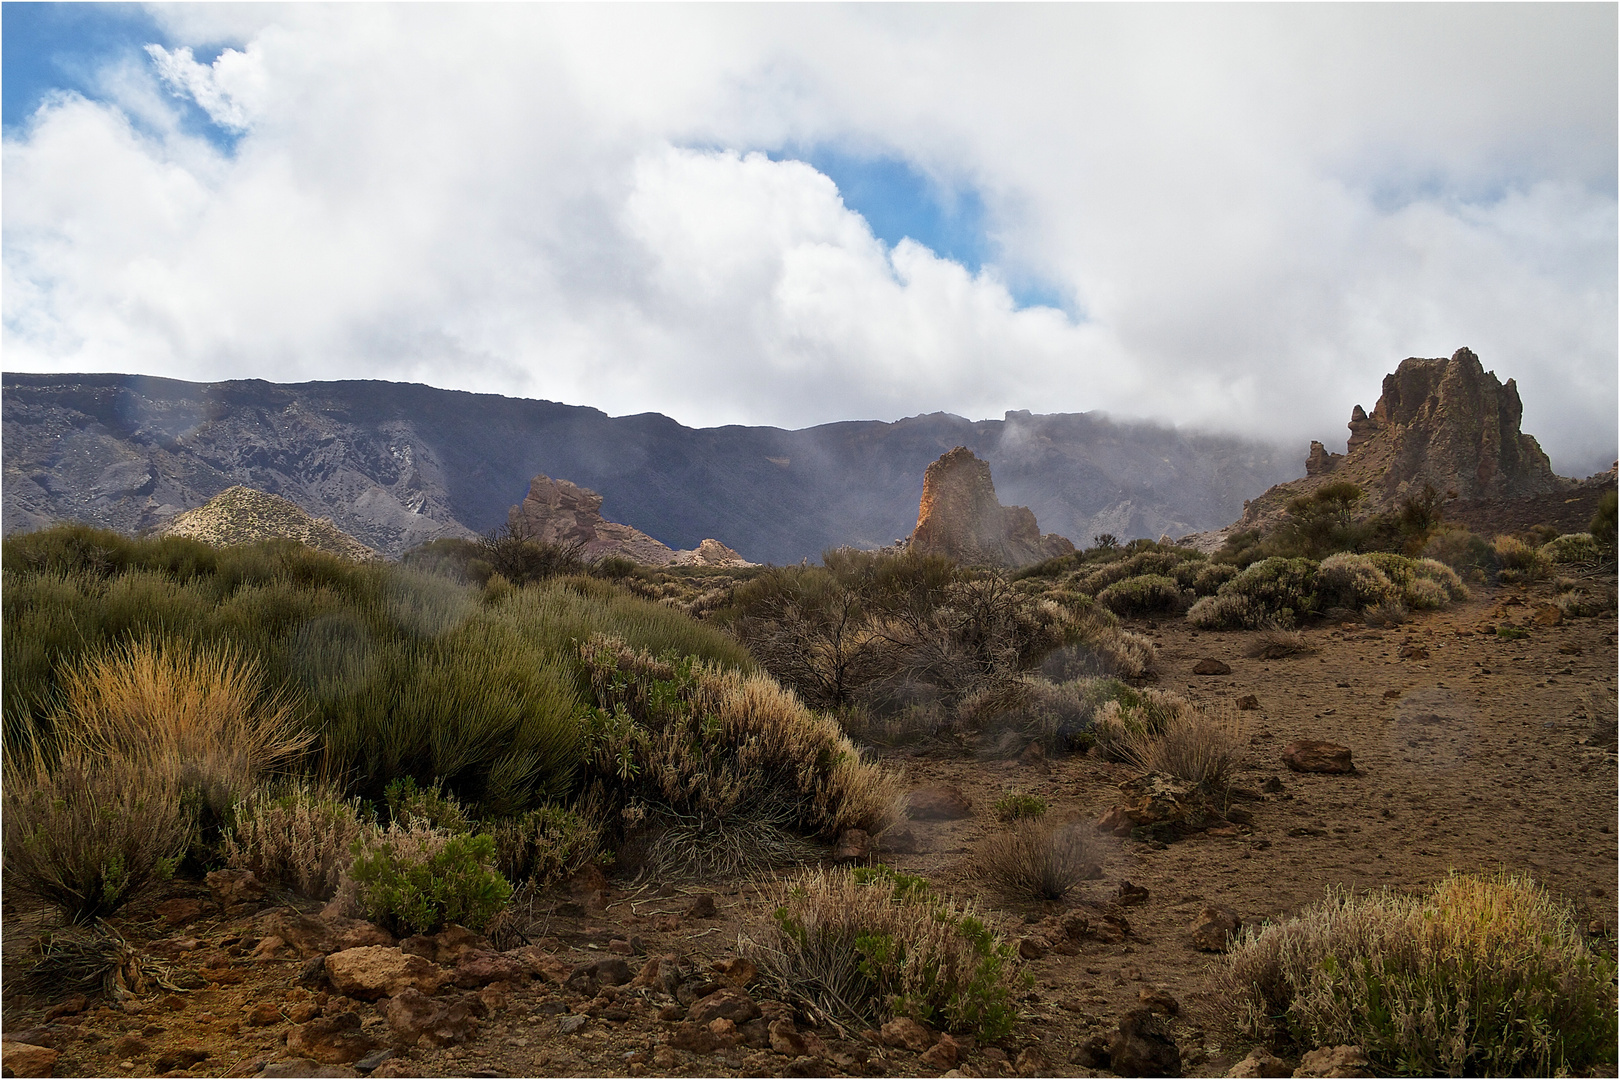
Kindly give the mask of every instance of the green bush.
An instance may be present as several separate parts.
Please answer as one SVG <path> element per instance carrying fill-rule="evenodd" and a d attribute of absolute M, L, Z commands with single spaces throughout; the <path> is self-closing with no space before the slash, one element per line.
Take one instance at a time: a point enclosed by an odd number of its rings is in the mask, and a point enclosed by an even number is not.
<path fill-rule="evenodd" d="M 436 933 L 452 922 L 479 932 L 510 898 L 511 886 L 493 867 L 497 854 L 493 838 L 487 834 L 456 834 L 419 824 L 404 829 L 397 825 L 369 840 L 357 839 L 352 847 L 353 861 L 349 873 L 358 886 L 358 898 L 367 918 L 399 937 Z"/>
<path fill-rule="evenodd" d="M 157 767 L 139 767 L 127 758 L 104 758 L 72 750 L 49 762 L 42 753 L 19 748 L 7 752 L 4 771 L 3 853 L 5 883 L 9 893 L 33 897 L 54 906 L 70 923 L 85 923 L 110 914 L 171 874 L 189 842 L 188 816 L 180 806 L 178 777 Z"/>
<path fill-rule="evenodd" d="M 1493 546 L 1497 561 L 1501 568 L 1498 572 L 1499 580 L 1505 584 L 1534 581 L 1546 577 L 1551 571 L 1552 562 L 1538 545 L 1530 544 L 1517 537 L 1509 535 L 1499 535 L 1494 539 Z"/>
<path fill-rule="evenodd" d="M 1197 567 L 1190 586 L 1198 597 L 1214 595 L 1222 585 L 1236 576 L 1240 572 L 1236 566 L 1222 563 L 1207 562 L 1202 564 L 1188 563 L 1183 565 Z"/>
<path fill-rule="evenodd" d="M 1027 792 L 1011 791 L 1004 792 L 994 805 L 994 809 L 999 820 L 1006 822 L 1039 817 L 1047 812 L 1047 803 L 1042 797 Z"/>
<path fill-rule="evenodd" d="M 1601 497 L 1596 511 L 1587 529 L 1597 544 L 1612 551 L 1616 546 L 1617 523 L 1617 492 L 1611 489 Z"/>
<path fill-rule="evenodd" d="M 1244 1038 L 1290 1043 L 1302 1049 L 1353 1043 L 1362 1047 L 1380 1075 L 1561 1075 L 1612 1068 L 1616 1060 L 1616 965 L 1611 955 L 1586 945 L 1571 909 L 1554 902 L 1528 878 L 1503 874 L 1488 878 L 1453 873 L 1425 896 L 1337 892 L 1312 910 L 1286 922 L 1245 931 L 1233 949 L 1221 978 L 1223 993 L 1237 1004 L 1236 1027 Z"/>
<path fill-rule="evenodd" d="M 1541 551 L 1553 564 L 1592 562 L 1600 559 L 1600 548 L 1592 533 L 1575 533 L 1562 535 L 1542 546 Z"/>
<path fill-rule="evenodd" d="M 384 798 L 391 820 L 406 828 L 420 825 L 456 834 L 472 833 L 474 823 L 462 805 L 452 796 L 446 794 L 438 781 L 427 787 L 420 787 L 412 776 L 404 776 L 391 781 L 384 789 Z"/>
<path fill-rule="evenodd" d="M 555 806 L 542 806 L 517 817 L 494 822 L 491 829 L 496 851 L 497 869 L 510 881 L 546 886 L 564 878 L 598 858 L 601 853 L 601 828 L 574 811 Z"/>
<path fill-rule="evenodd" d="M 761 969 L 789 999 L 804 1002 L 829 1015 L 876 1026 L 898 1015 L 993 1043 L 1009 1034 L 1017 1017 L 1012 994 L 1018 987 L 1015 950 L 971 909 L 935 896 L 922 879 L 879 868 L 862 871 L 813 872 L 780 887 L 773 938 L 750 949 Z"/>
<path fill-rule="evenodd" d="M 1340 552 L 1320 562 L 1315 580 L 1319 601 L 1323 607 L 1340 607 L 1358 611 L 1365 607 L 1382 603 L 1399 595 L 1399 590 L 1376 561 L 1368 556 Z"/>
<path fill-rule="evenodd" d="M 1096 601 L 1118 615 L 1141 615 L 1174 611 L 1179 607 L 1182 597 L 1181 590 L 1174 578 L 1158 575 L 1146 574 L 1124 579 L 1106 587 L 1097 594 Z"/>
<path fill-rule="evenodd" d="M 1493 546 L 1485 539 L 1463 527 L 1447 527 L 1436 531 L 1430 536 L 1422 550 L 1422 555 L 1442 563 L 1459 572 L 1478 571 L 1482 573 L 1494 573 L 1499 566 Z"/>

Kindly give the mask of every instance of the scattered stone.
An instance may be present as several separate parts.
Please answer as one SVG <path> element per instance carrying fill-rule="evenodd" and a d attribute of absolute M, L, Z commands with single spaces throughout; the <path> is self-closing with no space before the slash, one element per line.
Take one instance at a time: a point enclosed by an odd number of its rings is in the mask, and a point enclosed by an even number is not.
<path fill-rule="evenodd" d="M 1242 922 L 1236 913 L 1225 907 L 1210 906 L 1203 909 L 1190 927 L 1194 946 L 1201 951 L 1224 952 L 1228 949 L 1231 940 L 1241 928 Z"/>
<path fill-rule="evenodd" d="M 1320 740 L 1300 739 L 1287 744 L 1282 751 L 1282 759 L 1289 769 L 1298 772 L 1333 774 L 1354 773 L 1350 748 L 1337 744 Z"/>
<path fill-rule="evenodd" d="M 588 1018 L 582 1014 L 569 1014 L 561 1017 L 558 1022 L 558 1031 L 563 1034 L 575 1034 L 586 1025 Z"/>
<path fill-rule="evenodd" d="M 189 1068 L 209 1058 L 211 1053 L 200 1049 L 188 1047 L 169 1051 L 159 1056 L 153 1063 L 153 1072 L 164 1073 Z"/>
<path fill-rule="evenodd" d="M 1272 776 L 1263 782 L 1260 789 L 1263 793 L 1270 794 L 1281 793 L 1284 789 L 1284 785 L 1278 777 Z"/>
<path fill-rule="evenodd" d="M 1397 656 L 1402 659 L 1421 660 L 1426 660 L 1430 658 L 1429 650 L 1425 646 L 1409 643 L 1398 647 Z"/>
<path fill-rule="evenodd" d="M 1036 938 L 1026 936 L 1019 939 L 1017 946 L 1017 951 L 1020 958 L 1027 961 L 1042 959 L 1048 953 L 1048 946 Z"/>
<path fill-rule="evenodd" d="M 682 1022 L 675 1025 L 667 1039 L 667 1047 L 677 1050 L 683 1050 L 694 1053 L 708 1053 L 719 1047 L 719 1043 L 715 1035 L 706 1025 L 689 1022 Z"/>
<path fill-rule="evenodd" d="M 1292 1070 L 1286 1062 L 1261 1048 L 1255 1048 L 1243 1059 L 1237 1063 L 1225 1075 L 1232 1078 L 1273 1078 L 1288 1077 L 1292 1075 Z"/>
<path fill-rule="evenodd" d="M 346 1064 L 360 1059 L 378 1049 L 377 1043 L 369 1036 L 362 1033 L 360 1016 L 352 1011 L 344 1011 L 333 1016 L 313 1020 L 290 1028 L 287 1035 L 287 1045 L 289 1052 L 329 1065 Z"/>
<path fill-rule="evenodd" d="M 1360 1046 L 1340 1045 L 1316 1049 L 1304 1055 L 1298 1068 L 1293 1072 L 1293 1076 L 1310 1078 L 1325 1077 L 1371 1077 L 1375 1075 L 1370 1066 L 1370 1061 Z"/>
<path fill-rule="evenodd" d="M 253 950 L 251 955 L 254 960 L 262 961 L 273 959 L 278 951 L 286 947 L 286 942 L 278 936 L 272 935 L 262 939 Z"/>
<path fill-rule="evenodd" d="M 806 1043 L 791 1020 L 779 1019 L 770 1022 L 768 1028 L 769 1046 L 776 1052 L 791 1058 L 806 1056 Z"/>
<path fill-rule="evenodd" d="M 1145 1009 L 1131 1010 L 1120 1019 L 1118 1032 L 1108 1047 L 1110 1069 L 1121 1076 L 1154 1077 L 1174 1077 L 1182 1074 L 1181 1052 L 1161 1021 Z"/>
<path fill-rule="evenodd" d="M 1043 1052 L 1037 1047 L 1027 1047 L 1018 1054 L 1014 1067 L 1019 1076 L 1029 1077 L 1040 1076 L 1049 1069 L 1049 1064 Z"/>
<path fill-rule="evenodd" d="M 239 914 L 253 909 L 265 899 L 266 889 L 251 871 L 226 869 L 207 873 L 205 877 L 207 885 L 215 899 L 228 914 Z"/>
<path fill-rule="evenodd" d="M 924 843 L 914 830 L 908 827 L 899 827 L 885 831 L 878 842 L 883 851 L 895 854 L 917 854 L 926 850 Z"/>
<path fill-rule="evenodd" d="M 819 1056 L 805 1056 L 792 1060 L 784 1068 L 781 1074 L 785 1077 L 824 1077 L 829 1075 L 830 1071 L 827 1065 Z"/>
<path fill-rule="evenodd" d="M 1532 615 L 1530 622 L 1534 625 L 1542 627 L 1550 627 L 1559 625 L 1565 620 L 1562 612 L 1555 604 L 1547 604 L 1542 606 Z"/>
<path fill-rule="evenodd" d="M 178 897 L 161 902 L 152 909 L 164 922 L 167 927 L 176 927 L 184 925 L 202 916 L 206 909 L 204 904 L 196 898 Z"/>
<path fill-rule="evenodd" d="M 354 1063 L 355 1070 L 363 1074 L 372 1072 L 382 1065 L 398 1056 L 393 1049 L 382 1049 L 372 1053 Z"/>
<path fill-rule="evenodd" d="M 1116 893 L 1115 902 L 1122 907 L 1145 904 L 1149 897 L 1149 890 L 1145 887 L 1136 885 L 1128 880 L 1122 880 Z"/>
<path fill-rule="evenodd" d="M 1208 676 L 1222 676 L 1231 674 L 1232 670 L 1226 663 L 1213 658 L 1203 658 L 1196 663 L 1192 670 L 1194 674 Z"/>
<path fill-rule="evenodd" d="M 604 986 L 621 986 L 632 981 L 634 976 L 625 960 L 615 957 L 592 963 L 577 966 L 568 976 L 565 985 L 576 992 L 593 996 Z"/>
<path fill-rule="evenodd" d="M 713 893 L 701 893 L 696 896 L 688 907 L 685 913 L 687 917 L 697 919 L 707 919 L 714 918 L 716 914 L 716 901 Z"/>
<path fill-rule="evenodd" d="M 364 1000 L 391 997 L 408 988 L 414 988 L 430 995 L 437 992 L 448 979 L 447 972 L 421 956 L 406 954 L 398 948 L 379 945 L 348 949 L 326 956 L 325 970 L 332 986 L 341 994 Z"/>
<path fill-rule="evenodd" d="M 7 1040 L 0 1043 L 0 1062 L 6 1075 L 20 1077 L 48 1077 L 52 1075 L 59 1053 L 56 1049 L 26 1043 Z"/>
<path fill-rule="evenodd" d="M 85 994 L 75 994 L 52 1006 L 45 1012 L 43 1019 L 46 1024 L 62 1017 L 77 1015 L 84 1012 L 89 1006 L 89 1000 Z"/>
<path fill-rule="evenodd" d="M 1244 711 L 1254 711 L 1259 709 L 1260 705 L 1258 697 L 1253 694 L 1248 694 L 1242 696 L 1237 699 L 1236 704 L 1237 709 Z"/>
<path fill-rule="evenodd" d="M 884 1024 L 880 1031 L 880 1038 L 884 1045 L 895 1047 L 902 1047 L 915 1053 L 920 1053 L 930 1048 L 937 1040 L 936 1034 L 919 1022 L 908 1017 L 898 1017 Z"/>
<path fill-rule="evenodd" d="M 1114 806 L 1098 821 L 1097 831 L 1118 836 L 1135 836 L 1146 839 L 1173 839 L 1200 830 L 1213 821 L 1208 800 L 1196 787 L 1168 775 L 1151 773 L 1122 782 L 1119 786 L 1126 800 Z"/>
<path fill-rule="evenodd" d="M 462 954 L 456 964 L 454 975 L 455 986 L 464 989 L 475 989 L 497 981 L 516 982 L 524 980 L 528 975 L 528 967 L 519 959 L 483 949 L 473 949 Z"/>
<path fill-rule="evenodd" d="M 940 1036 L 933 1046 L 922 1053 L 919 1059 L 921 1063 L 937 1069 L 946 1070 L 955 1068 L 961 1057 L 961 1045 L 953 1038 L 947 1034 Z"/>
<path fill-rule="evenodd" d="M 296 978 L 298 985 L 307 988 L 317 988 L 328 983 L 325 962 L 325 955 L 317 954 L 303 963 Z"/>
<path fill-rule="evenodd" d="M 313 1077 L 322 1066 L 312 1059 L 305 1057 L 294 1057 L 267 1063 L 257 1075 L 266 1078 L 296 1078 Z"/>
<path fill-rule="evenodd" d="M 422 1073 L 411 1063 L 402 1058 L 395 1057 L 384 1062 L 370 1074 L 375 1078 L 412 1078 L 421 1077 Z"/>
<path fill-rule="evenodd" d="M 374 945 L 390 946 L 395 943 L 393 937 L 380 927 L 366 921 L 338 916 L 322 917 L 277 912 L 264 922 L 265 934 L 280 937 L 306 959 L 323 954 Z"/>
<path fill-rule="evenodd" d="M 554 955 L 539 946 L 531 945 L 510 950 L 500 955 L 509 957 L 520 963 L 531 977 L 546 982 L 560 984 L 565 983 L 575 969 Z"/>
<path fill-rule="evenodd" d="M 1096 1035 L 1079 1045 L 1071 1056 L 1070 1063 L 1085 1068 L 1097 1070 L 1109 1070 L 1111 1063 L 1110 1040 L 1104 1036 Z"/>
<path fill-rule="evenodd" d="M 151 1052 L 152 1047 L 145 1039 L 138 1035 L 129 1034 L 120 1038 L 114 1043 L 113 1054 L 121 1059 L 131 1059 L 145 1056 Z"/>
<path fill-rule="evenodd" d="M 1181 1007 L 1177 999 L 1166 991 L 1144 988 L 1138 991 L 1139 1002 L 1152 1012 L 1166 1016 L 1174 1016 L 1179 1015 Z"/>
<path fill-rule="evenodd" d="M 870 835 L 862 829 L 848 828 L 840 833 L 834 846 L 832 857 L 836 862 L 847 862 L 864 861 L 870 858 L 872 843 Z"/>
<path fill-rule="evenodd" d="M 295 1024 L 306 1023 L 320 1014 L 320 1008 L 314 1001 L 300 1001 L 288 1005 L 285 1010 L 285 1016 L 288 1021 Z"/>
<path fill-rule="evenodd" d="M 915 790 L 907 796 L 907 815 L 916 820 L 957 820 L 971 817 L 972 805 L 966 796 L 955 786 L 941 784 Z"/>
<path fill-rule="evenodd" d="M 734 957 L 717 961 L 713 966 L 713 970 L 721 974 L 730 982 L 739 987 L 745 987 L 752 983 L 758 976 L 757 964 L 745 957 Z"/>
<path fill-rule="evenodd" d="M 634 947 L 628 939 L 617 938 L 610 940 L 608 947 L 609 951 L 615 954 L 626 956 L 634 955 L 635 951 Z"/>
<path fill-rule="evenodd" d="M 701 1025 L 717 1018 L 723 1018 L 739 1024 L 759 1018 L 762 1014 L 758 1006 L 746 992 L 736 987 L 727 987 L 708 995 L 692 1005 L 688 1012 L 688 1020 Z"/>
<path fill-rule="evenodd" d="M 246 1008 L 244 1022 L 250 1026 L 261 1027 L 282 1022 L 283 1018 L 282 1013 L 274 1001 L 264 1000 Z"/>

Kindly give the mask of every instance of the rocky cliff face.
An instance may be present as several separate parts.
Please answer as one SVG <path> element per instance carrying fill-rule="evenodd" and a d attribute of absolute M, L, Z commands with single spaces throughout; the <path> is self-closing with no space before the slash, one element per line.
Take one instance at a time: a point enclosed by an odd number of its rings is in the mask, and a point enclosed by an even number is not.
<path fill-rule="evenodd" d="M 679 552 L 632 526 L 605 520 L 601 514 L 602 496 L 566 480 L 551 479 L 543 474 L 535 477 L 523 502 L 510 508 L 508 524 L 513 533 L 542 543 L 560 545 L 580 543 L 585 559 L 593 560 L 613 555 L 651 566 L 682 565 L 738 567 L 754 565 L 741 558 L 736 551 L 709 537 L 692 550 Z"/>
<path fill-rule="evenodd" d="M 1381 396 L 1370 416 L 1357 404 L 1352 411 L 1346 454 L 1328 453 L 1321 442 L 1313 442 L 1306 463 L 1306 478 L 1275 486 L 1247 505 L 1240 527 L 1262 525 L 1281 514 L 1289 501 L 1326 483 L 1349 481 L 1367 493 L 1363 510 L 1387 510 L 1430 483 L 1445 499 L 1469 502 L 1520 499 L 1556 493 L 1573 483 L 1557 477 L 1535 439 L 1519 430 L 1523 410 L 1514 379 L 1504 385 L 1465 347 L 1448 358 L 1408 358 L 1383 380 Z"/>
<path fill-rule="evenodd" d="M 338 529 L 329 520 L 313 518 L 290 500 L 242 486 L 233 486 L 197 508 L 183 512 L 156 530 L 159 534 L 189 537 L 220 546 L 248 543 L 269 538 L 290 539 L 345 558 L 363 561 L 378 558 L 378 552 Z"/>
<path fill-rule="evenodd" d="M 695 549 L 704 538 L 720 538 L 749 559 L 787 564 L 841 545 L 879 548 L 908 533 L 916 520 L 919 478 L 929 463 L 954 446 L 967 445 L 994 468 L 1003 499 L 1030 507 L 1046 528 L 1083 540 L 1105 531 L 1123 538 L 1210 529 L 1234 520 L 1245 498 L 1293 474 L 1295 454 L 1266 444 L 1109 419 L 1101 414 L 1007 414 L 1003 420 L 972 421 L 942 413 L 889 422 L 847 422 L 794 431 L 763 427 L 687 428 L 657 413 L 613 418 L 591 408 L 374 381 L 281 384 L 253 381 L 201 384 L 131 375 L 4 375 L 1 397 L 4 531 L 76 519 L 127 532 L 151 528 L 237 484 L 278 494 L 391 557 L 424 540 L 486 532 L 504 522 L 536 474 L 567 478 L 604 496 L 600 512 L 678 549 Z"/>
<path fill-rule="evenodd" d="M 947 556 L 964 563 L 1019 567 L 1075 551 L 1074 545 L 1064 537 L 1040 533 L 1034 513 L 1025 506 L 1003 506 L 997 498 L 988 463 L 976 457 L 966 446 L 957 446 L 926 467 L 917 523 L 908 543 L 911 550 Z"/>

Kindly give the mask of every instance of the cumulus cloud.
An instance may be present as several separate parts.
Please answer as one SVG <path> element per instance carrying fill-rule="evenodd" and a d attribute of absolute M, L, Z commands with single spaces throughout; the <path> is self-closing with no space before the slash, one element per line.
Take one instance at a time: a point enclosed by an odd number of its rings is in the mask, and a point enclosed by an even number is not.
<path fill-rule="evenodd" d="M 1606 463 L 1616 444 L 1615 10 L 1606 6 L 1062 6 L 974 7 L 181 6 L 159 10 L 176 45 L 151 47 L 149 69 L 121 72 L 100 100 L 60 95 L 4 146 L 4 346 L 12 370 L 141 370 L 186 378 L 392 378 L 672 415 L 686 423 L 809 423 L 945 409 L 973 416 L 1099 408 L 1281 439 L 1341 441 L 1350 404 L 1372 405 L 1381 375 L 1407 355 L 1444 355 L 1465 344 L 1522 388 L 1527 424 L 1567 472 Z M 901 159 L 948 191 L 974 191 L 985 208 L 988 259 L 976 273 L 914 241 L 885 244 L 796 146 Z M 235 138 L 209 143 L 178 121 L 178 93 Z M 1015 303 L 1012 281 L 1041 281 L 1073 314 Z M 210 65 L 194 57 L 228 40 Z"/>

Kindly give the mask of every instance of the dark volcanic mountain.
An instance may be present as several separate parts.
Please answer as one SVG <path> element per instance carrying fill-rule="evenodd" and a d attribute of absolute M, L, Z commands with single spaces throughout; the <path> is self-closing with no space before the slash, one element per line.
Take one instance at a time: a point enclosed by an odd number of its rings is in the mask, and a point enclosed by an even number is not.
<path fill-rule="evenodd" d="M 838 544 L 879 547 L 909 534 L 916 522 L 924 469 L 959 444 L 990 463 L 1003 500 L 1031 508 L 1044 528 L 1084 545 L 1097 533 L 1157 537 L 1219 527 L 1240 514 L 1244 500 L 1295 474 L 1301 450 L 1112 420 L 1100 414 L 1008 414 L 1004 420 L 975 422 L 939 412 L 893 422 L 845 422 L 794 431 L 765 427 L 688 428 L 658 413 L 612 418 L 597 409 L 377 381 L 276 384 L 255 380 L 205 384 L 129 375 L 3 375 L 3 528 L 7 533 L 67 518 L 130 532 L 150 528 L 238 483 L 283 496 L 390 556 L 430 538 L 484 531 L 504 523 L 536 474 L 565 479 L 603 494 L 602 514 L 683 549 L 712 536 L 754 561 L 795 562 Z"/>

